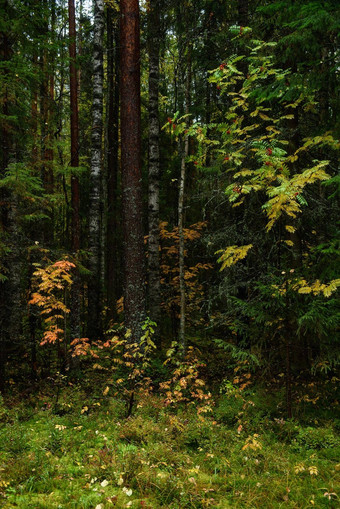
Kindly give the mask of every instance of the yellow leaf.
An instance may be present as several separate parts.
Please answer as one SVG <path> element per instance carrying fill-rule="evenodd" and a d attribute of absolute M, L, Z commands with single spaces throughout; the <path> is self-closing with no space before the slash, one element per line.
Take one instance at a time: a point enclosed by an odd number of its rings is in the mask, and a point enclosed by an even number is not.
<path fill-rule="evenodd" d="M 298 291 L 298 293 L 303 294 L 308 294 L 312 292 L 312 288 L 310 287 L 301 287 Z"/>

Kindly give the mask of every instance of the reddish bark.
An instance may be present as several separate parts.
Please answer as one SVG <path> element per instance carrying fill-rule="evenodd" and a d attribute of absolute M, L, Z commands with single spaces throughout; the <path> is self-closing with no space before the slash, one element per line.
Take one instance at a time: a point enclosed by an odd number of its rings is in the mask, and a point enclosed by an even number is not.
<path fill-rule="evenodd" d="M 121 44 L 120 73 L 121 107 L 121 157 L 123 200 L 124 263 L 125 286 L 124 293 L 125 326 L 132 331 L 132 340 L 139 340 L 141 333 L 141 324 L 143 320 L 145 307 L 144 284 L 144 252 L 142 224 L 142 206 L 141 143 L 140 94 L 140 51 L 139 28 L 139 7 L 138 0 L 121 0 L 120 40 Z"/>
<path fill-rule="evenodd" d="M 119 142 L 119 24 L 116 19 L 113 27 L 113 9 L 107 5 L 107 43 L 108 47 L 107 60 L 107 170 L 107 207 L 106 248 L 106 280 L 107 302 L 109 310 L 109 318 L 111 319 L 115 316 L 116 302 L 121 295 L 120 266 L 121 268 L 120 241 L 120 237 L 118 233 L 118 227 L 120 215 L 118 199 L 118 180 L 119 164 L 118 160 Z"/>

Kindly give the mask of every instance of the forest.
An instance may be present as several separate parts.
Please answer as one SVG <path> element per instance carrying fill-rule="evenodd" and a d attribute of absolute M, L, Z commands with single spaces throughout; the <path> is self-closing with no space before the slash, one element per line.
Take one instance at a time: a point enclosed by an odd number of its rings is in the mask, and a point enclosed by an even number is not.
<path fill-rule="evenodd" d="M 208 508 L 337 508 L 340 500 L 339 327 L 339 295 L 340 5 L 337 0 L 0 0 L 0 457 L 0 506 L 9 509 Z"/>

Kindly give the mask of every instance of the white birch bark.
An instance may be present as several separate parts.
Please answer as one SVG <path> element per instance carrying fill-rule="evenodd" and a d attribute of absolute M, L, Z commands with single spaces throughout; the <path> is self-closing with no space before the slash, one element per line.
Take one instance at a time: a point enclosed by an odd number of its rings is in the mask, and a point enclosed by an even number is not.
<path fill-rule="evenodd" d="M 94 26 L 93 83 L 92 124 L 92 134 L 90 182 L 91 182 L 89 219 L 89 236 L 90 266 L 91 274 L 89 283 L 88 304 L 88 326 L 89 336 L 91 339 L 99 333 L 100 329 L 100 302 L 101 248 L 101 189 L 102 167 L 102 143 L 103 121 L 103 44 L 104 22 L 104 0 L 94 0 Z"/>
<path fill-rule="evenodd" d="M 179 339 L 180 344 L 182 347 L 183 355 L 185 355 L 187 347 L 185 333 L 186 294 L 185 281 L 185 248 L 184 225 L 184 201 L 185 191 L 186 169 L 186 159 L 189 154 L 189 139 L 188 135 L 185 135 L 184 144 L 181 157 L 181 170 L 179 188 L 178 215 L 179 245 L 179 275 L 180 297 L 180 316 Z M 191 68 L 191 45 L 189 44 L 187 56 L 187 74 L 185 86 L 185 113 L 189 115 L 190 106 Z"/>
<path fill-rule="evenodd" d="M 158 325 L 156 339 L 159 339 L 161 287 L 160 286 L 160 265 L 159 242 L 159 196 L 160 162 L 159 139 L 160 134 L 159 115 L 159 50 L 160 42 L 159 24 L 160 18 L 159 14 L 160 4 L 159 0 L 150 0 L 149 6 L 148 29 L 149 63 L 149 166 L 148 199 L 148 224 L 149 228 L 148 235 L 148 305 L 150 318 Z"/>

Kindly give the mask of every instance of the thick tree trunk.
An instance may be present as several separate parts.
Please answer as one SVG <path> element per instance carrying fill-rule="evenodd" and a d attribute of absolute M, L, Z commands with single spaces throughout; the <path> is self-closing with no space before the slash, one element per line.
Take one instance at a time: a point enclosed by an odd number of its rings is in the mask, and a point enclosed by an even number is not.
<path fill-rule="evenodd" d="M 78 93 L 77 80 L 76 57 L 76 37 L 75 14 L 75 9 L 74 0 L 68 0 L 69 24 L 69 33 L 70 41 L 69 46 L 70 68 L 70 95 L 71 117 L 71 167 L 75 168 L 79 167 L 78 114 Z M 71 201 L 72 215 L 71 222 L 72 228 L 71 237 L 72 235 L 71 244 L 72 250 L 75 256 L 80 249 L 80 228 L 79 205 L 80 200 L 79 187 L 79 178 L 74 174 L 71 175 Z M 80 284 L 78 275 L 77 274 L 72 288 L 71 305 L 71 333 L 72 337 L 79 337 L 80 333 Z"/>
<path fill-rule="evenodd" d="M 142 204 L 141 145 L 140 88 L 140 52 L 139 29 L 139 7 L 138 0 L 121 0 L 121 17 L 120 24 L 121 44 L 120 73 L 121 107 L 121 158 L 123 202 L 123 216 L 125 280 L 124 297 L 125 326 L 131 330 L 131 341 L 138 341 L 141 336 L 141 325 L 145 316 L 144 273 L 144 252 L 142 222 Z"/>
<path fill-rule="evenodd" d="M 109 5 L 107 8 L 107 79 L 107 133 L 107 185 L 106 189 L 107 201 L 106 244 L 106 279 L 107 304 L 109 311 L 108 319 L 112 319 L 116 314 L 116 301 L 121 294 L 120 273 L 121 262 L 119 257 L 120 247 L 118 232 L 118 228 L 120 209 L 118 205 L 118 175 L 119 167 L 118 163 L 119 135 L 119 24 L 118 20 L 113 26 L 113 10 Z"/>
<path fill-rule="evenodd" d="M 93 81 L 92 127 L 92 148 L 91 163 L 90 186 L 89 233 L 90 266 L 91 274 L 88 287 L 88 338 L 93 339 L 98 338 L 101 332 L 100 327 L 100 308 L 101 286 L 101 200 L 102 166 L 103 96 L 103 43 L 104 21 L 104 4 L 103 0 L 95 0 L 94 27 Z"/>
<path fill-rule="evenodd" d="M 159 208 L 160 158 L 159 139 L 160 135 L 159 112 L 159 62 L 160 32 L 159 28 L 160 20 L 160 4 L 159 0 L 150 0 L 149 4 L 148 27 L 149 71 L 149 159 L 148 224 L 149 228 L 148 235 L 148 300 L 149 315 L 152 321 L 156 322 L 158 327 L 157 332 L 156 339 L 159 340 L 160 316 L 160 275 Z"/>

